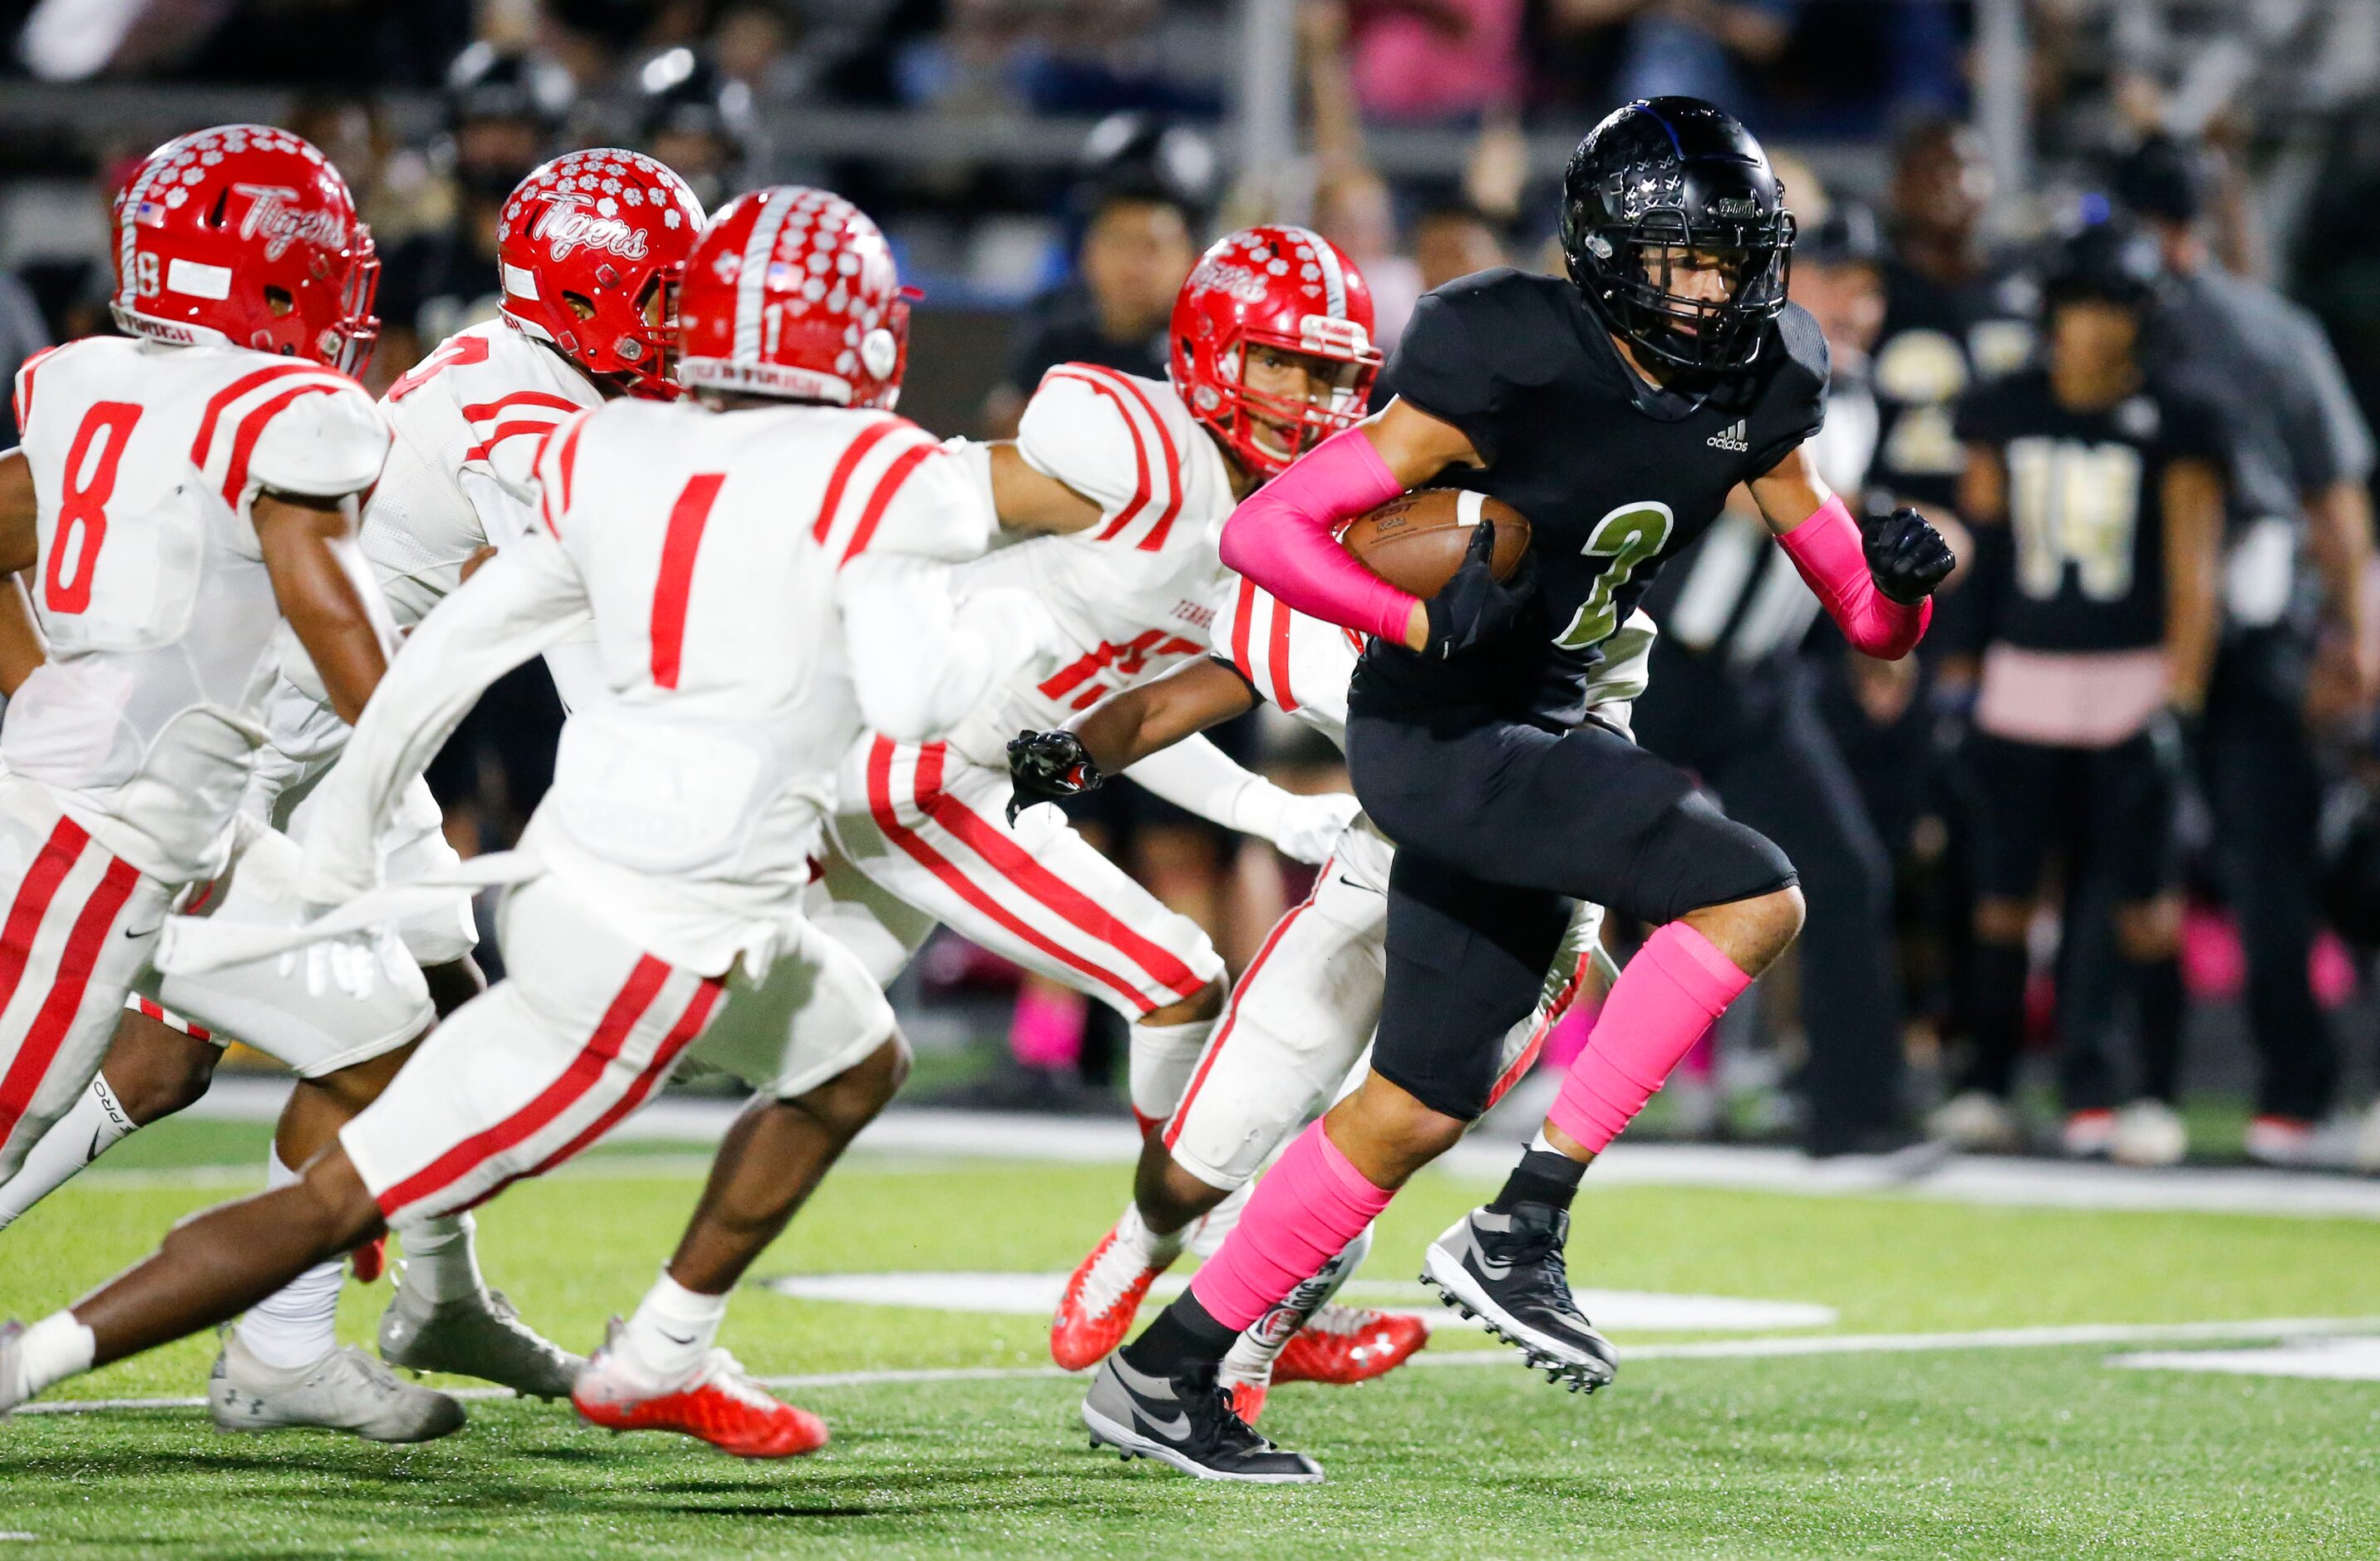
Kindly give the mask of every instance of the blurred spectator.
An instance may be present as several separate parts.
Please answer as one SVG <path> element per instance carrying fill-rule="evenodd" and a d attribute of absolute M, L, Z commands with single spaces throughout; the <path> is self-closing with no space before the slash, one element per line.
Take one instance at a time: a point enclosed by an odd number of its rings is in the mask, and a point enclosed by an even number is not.
<path fill-rule="evenodd" d="M 1730 814 L 1773 837 L 1800 868 L 1808 917 L 1798 943 L 1800 1007 L 1807 1049 L 1805 1147 L 1817 1155 L 1899 1148 L 1909 1136 L 1902 1119 L 1900 998 L 1887 936 L 1892 865 L 1817 703 L 1812 669 L 1798 651 L 1820 607 L 1745 495 L 1742 494 L 1694 549 L 1657 579 L 1645 601 L 1664 628 L 1655 646 L 1651 683 L 1635 713 L 1636 738 L 1655 752 L 1694 772 L 1718 793 Z M 1866 361 L 1882 317 L 1881 243 L 1873 216 L 1861 207 L 1839 206 L 1795 245 L 1791 290 L 1826 332 L 1832 361 L 1827 421 L 1811 443 L 1821 477 L 1846 494 L 1859 493 L 1875 446 L 1877 419 L 1866 385 Z M 1815 190 L 1797 176 L 1798 205 L 1823 206 Z"/>
<path fill-rule="evenodd" d="M 2371 434 L 2319 326 L 2302 308 L 2215 264 L 2203 228 L 2213 175 L 2201 150 L 2168 137 L 2151 137 L 2118 165 L 2115 192 L 2157 238 L 2173 279 L 2157 336 L 2162 367 L 2223 407 L 2236 446 L 2236 474 L 2225 576 L 2225 634 L 2207 700 L 2204 762 L 2222 880 L 2239 919 L 2248 960 L 2250 1021 L 2265 1066 L 2248 1152 L 2270 1163 L 2307 1164 L 2326 1152 L 2318 1128 L 2335 1103 L 2337 1051 L 2312 991 L 2307 961 L 2317 916 L 2317 839 L 2322 786 L 2316 736 L 2367 718 L 2380 685 L 2365 580 L 2373 555 L 2368 483 L 2374 455 Z M 2319 591 L 2301 579 L 2300 555 L 2312 558 Z"/>
<path fill-rule="evenodd" d="M 1448 200 L 1423 209 L 1415 219 L 1413 247 L 1420 290 L 1426 293 L 1459 277 L 1510 263 L 1498 226 L 1487 214 L 1465 200 Z"/>
<path fill-rule="evenodd" d="M 746 81 L 725 75 L 689 48 L 679 46 L 656 55 L 643 65 L 638 73 L 638 147 L 679 173 L 707 210 L 714 209 L 740 189 L 738 176 L 748 156 L 753 125 L 752 91 Z"/>
<path fill-rule="evenodd" d="M 1330 5 L 1328 9 L 1346 11 L 1354 91 L 1366 115 L 1383 120 L 1472 123 L 1486 116 L 1512 112 L 1519 104 L 1523 80 L 1521 44 L 1524 0 L 1354 0 L 1352 6 Z"/>
<path fill-rule="evenodd" d="M 1204 179 L 1211 177 L 1211 154 L 1193 133 L 1141 116 L 1123 116 L 1103 124 L 1091 139 L 1087 173 L 1075 199 L 1087 216 L 1073 277 L 1029 305 L 1013 338 L 1005 371 L 985 402 L 984 425 L 991 437 L 1012 437 L 1026 400 L 1049 367 L 1066 361 L 1088 361 L 1150 379 L 1164 379 L 1168 356 L 1165 333 L 1176 295 L 1196 258 Z"/>
<path fill-rule="evenodd" d="M 30 290 L 14 275 L 0 271 L 0 367 L 11 384 L 25 360 L 50 345 L 50 338 Z M 5 408 L 0 408 L 0 448 L 14 448 L 20 441 L 16 418 L 13 396 Z"/>
<path fill-rule="evenodd" d="M 1557 38 L 1575 43 L 1593 37 L 1615 55 L 1608 92 L 1615 103 L 1668 94 L 1694 96 L 1737 105 L 1753 99 L 1752 75 L 1777 58 L 1790 40 L 1800 0 L 1548 0 L 1548 26 Z"/>
<path fill-rule="evenodd" d="M 493 317 L 497 308 L 496 229 L 505 197 L 532 168 L 552 153 L 574 94 L 566 73 L 549 60 L 480 42 L 461 52 L 449 68 L 444 86 L 445 137 L 439 156 L 453 189 L 449 219 L 384 252 L 378 307 L 384 326 L 374 373 L 391 378 L 412 365 L 427 348 L 466 324 Z"/>

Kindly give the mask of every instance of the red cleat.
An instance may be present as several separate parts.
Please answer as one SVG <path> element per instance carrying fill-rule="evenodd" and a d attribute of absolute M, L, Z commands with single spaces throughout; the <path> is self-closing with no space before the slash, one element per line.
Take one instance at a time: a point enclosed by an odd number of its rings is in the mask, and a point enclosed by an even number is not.
<path fill-rule="evenodd" d="M 350 1254 L 351 1270 L 356 1282 L 369 1286 L 381 1278 L 386 1271 L 386 1237 L 383 1233 L 352 1250 Z"/>
<path fill-rule="evenodd" d="M 1148 1262 L 1111 1231 L 1071 1275 L 1051 1324 L 1050 1339 L 1052 1359 L 1065 1370 L 1079 1371 L 1095 1365 L 1122 1345 L 1152 1283 L 1168 1264 Z"/>
<path fill-rule="evenodd" d="M 828 1444 L 830 1431 L 821 1418 L 775 1398 L 761 1389 L 726 1350 L 713 1349 L 686 1385 L 656 1396 L 627 1380 L 613 1359 L 608 1343 L 580 1375 L 571 1401 L 585 1420 L 614 1432 L 665 1431 L 694 1436 L 735 1456 L 749 1458 L 780 1458 L 813 1453 Z"/>
<path fill-rule="evenodd" d="M 1268 1396 L 1268 1384 L 1263 1382 L 1232 1382 L 1229 1385 L 1233 1410 L 1244 1423 L 1253 1426 L 1263 1412 Z"/>
<path fill-rule="evenodd" d="M 1334 1304 L 1322 1305 L 1282 1349 L 1272 1373 L 1274 1383 L 1309 1381 L 1348 1385 L 1380 1376 L 1401 1365 L 1427 1343 L 1427 1328 L 1419 1317 Z"/>

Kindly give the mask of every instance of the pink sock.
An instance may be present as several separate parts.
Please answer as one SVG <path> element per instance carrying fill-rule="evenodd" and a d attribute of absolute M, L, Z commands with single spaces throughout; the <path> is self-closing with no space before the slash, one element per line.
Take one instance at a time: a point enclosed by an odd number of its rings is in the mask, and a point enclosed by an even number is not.
<path fill-rule="evenodd" d="M 1195 1275 L 1191 1287 L 1201 1304 L 1220 1323 L 1243 1331 L 1304 1281 L 1316 1274 L 1385 1209 L 1393 1195 L 1367 1180 L 1329 1139 L 1319 1119 L 1300 1135 L 1257 1185 L 1232 1233 Z"/>
<path fill-rule="evenodd" d="M 1682 921 L 1658 928 L 1626 967 L 1611 991 L 1586 1047 L 1573 1062 L 1549 1115 L 1551 1123 L 1592 1152 L 1600 1152 L 1640 1110 L 1718 1015 L 1750 984 L 1751 980 L 1701 934 Z"/>
<path fill-rule="evenodd" d="M 1020 985 L 1013 1012 L 1011 1039 L 1012 1054 L 1017 1063 L 1027 1067 L 1052 1069 L 1069 1068 L 1079 1063 L 1087 1018 L 1087 1000 L 1077 993 L 1028 980 Z"/>

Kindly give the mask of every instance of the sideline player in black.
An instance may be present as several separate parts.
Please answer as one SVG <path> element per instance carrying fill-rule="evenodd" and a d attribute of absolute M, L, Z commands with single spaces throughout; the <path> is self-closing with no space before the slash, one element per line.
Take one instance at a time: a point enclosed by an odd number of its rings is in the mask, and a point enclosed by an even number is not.
<path fill-rule="evenodd" d="M 1560 222 L 1569 281 L 1499 269 L 1426 295 L 1380 381 L 1381 411 L 1320 445 L 1235 510 L 1222 539 L 1224 559 L 1292 607 L 1373 635 L 1351 689 L 1349 761 L 1358 796 L 1400 848 L 1390 882 L 1386 996 L 1369 1074 L 1266 1174 L 1237 1228 L 1172 1307 L 1102 1369 L 1082 1409 L 1095 1439 L 1205 1478 L 1306 1483 L 1322 1478 L 1310 1457 L 1275 1448 L 1237 1420 L 1216 1367 L 1240 1329 L 1318 1270 L 1482 1111 L 1504 1029 L 1529 1011 L 1575 897 L 1593 899 L 1658 926 L 1620 979 L 1548 1120 L 1496 1201 L 1467 1215 L 1432 1245 L 1427 1279 L 1573 1388 L 1609 1382 L 1614 1354 L 1572 1302 L 1563 1267 L 1569 1206 L 1585 1165 L 1633 1116 L 1705 1028 L 1792 940 L 1803 916 L 1793 867 L 1770 841 L 1720 814 L 1680 771 L 1587 718 L 1582 692 L 1601 650 L 1662 561 L 1703 532 L 1741 482 L 1851 639 L 1879 655 L 1904 655 L 1922 635 L 1950 550 L 1913 511 L 1860 525 L 1815 473 L 1801 445 L 1822 424 L 1828 354 L 1814 321 L 1785 299 L 1793 223 L 1764 152 L 1731 116 L 1695 99 L 1631 104 L 1597 126 L 1571 159 Z M 1512 505 L 1534 527 L 1533 560 L 1501 584 L 1491 575 L 1492 525 L 1480 525 L 1463 569 L 1426 604 L 1374 576 L 1334 541 L 1340 523 L 1431 482 L 1478 491 Z"/>
<path fill-rule="evenodd" d="M 2045 280 L 2046 351 L 2041 365 L 1973 390 L 1960 408 L 1957 428 L 1967 451 L 1960 509 L 1976 534 L 1975 582 L 1985 642 L 1967 760 L 1976 795 L 1972 1009 L 1975 1045 L 1960 1083 L 2005 1106 L 2022 1040 L 2028 932 L 2048 856 L 2064 847 L 2070 885 L 2104 879 L 2114 894 L 2114 945 L 2137 1006 L 2139 1095 L 2108 1124 L 2116 1157 L 2147 1165 L 2178 1162 L 2186 1143 L 2174 1102 L 2183 1008 L 2176 811 L 2181 759 L 2175 718 L 2193 721 L 2204 701 L 2216 643 L 2218 575 L 2228 457 L 2220 412 L 2189 390 L 2143 372 L 2141 348 L 2163 270 L 2155 239 L 2124 223 L 2086 226 L 2059 248 Z M 2070 915 L 2068 937 L 2087 935 Z"/>

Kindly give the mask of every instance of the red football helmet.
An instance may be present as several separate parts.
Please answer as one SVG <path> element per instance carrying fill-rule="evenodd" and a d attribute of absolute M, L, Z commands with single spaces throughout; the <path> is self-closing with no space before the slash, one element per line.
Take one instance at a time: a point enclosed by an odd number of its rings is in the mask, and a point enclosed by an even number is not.
<path fill-rule="evenodd" d="M 592 373 L 613 380 L 630 395 L 652 398 L 673 397 L 681 388 L 668 377 L 676 343 L 676 293 L 683 267 L 705 220 L 701 206 L 685 181 L 666 165 L 639 152 L 608 148 L 575 152 L 543 164 L 508 196 L 498 228 L 502 311 L 516 327 L 552 345 Z"/>
<path fill-rule="evenodd" d="M 1305 227 L 1268 225 L 1240 230 L 1216 242 L 1202 256 L 1177 297 L 1170 325 L 1171 377 L 1193 415 L 1250 470 L 1275 475 L 1315 443 L 1361 420 L 1382 356 L 1372 341 L 1374 311 L 1367 286 L 1355 266 L 1330 240 Z M 1246 350 L 1258 344 L 1346 366 L 1327 402 L 1319 403 L 1251 390 L 1242 381 Z M 1259 442 L 1260 428 L 1287 449 Z"/>
<path fill-rule="evenodd" d="M 260 125 L 228 125 L 187 135 L 162 145 L 143 161 L 120 190 L 115 207 L 117 287 L 111 309 L 121 329 L 176 345 L 218 342 L 312 360 L 351 374 L 360 371 L 376 339 L 379 323 L 371 311 L 379 267 L 369 228 L 358 217 L 346 182 L 318 149 L 291 131 Z"/>
<path fill-rule="evenodd" d="M 713 215 L 687 260 L 678 302 L 682 347 L 677 376 L 685 385 L 887 410 L 895 404 L 905 364 L 909 293 L 900 286 L 890 247 L 873 221 L 846 200 L 829 191 L 796 186 L 775 186 L 736 196 Z"/>

